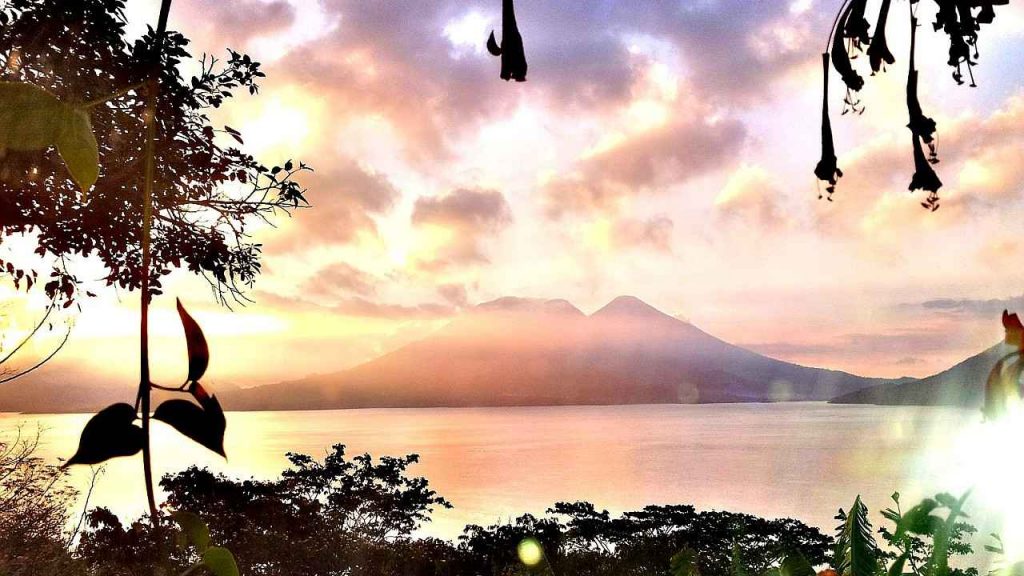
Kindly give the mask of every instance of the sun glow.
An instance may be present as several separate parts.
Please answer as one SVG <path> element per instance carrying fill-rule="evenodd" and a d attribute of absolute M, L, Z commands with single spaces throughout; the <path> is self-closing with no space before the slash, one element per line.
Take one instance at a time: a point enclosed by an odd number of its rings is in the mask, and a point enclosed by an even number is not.
<path fill-rule="evenodd" d="M 322 103 L 318 100 L 310 97 L 303 92 L 295 89 L 285 89 L 276 92 L 261 102 L 255 111 L 248 111 L 241 116 L 246 119 L 240 122 L 239 128 L 245 141 L 246 150 L 258 158 L 276 155 L 299 155 L 312 147 L 312 140 L 322 112 Z"/>
<path fill-rule="evenodd" d="M 983 422 L 980 418 L 953 437 L 948 446 L 937 447 L 931 456 L 945 483 L 956 494 L 972 490 L 966 510 L 984 510 L 986 514 L 973 516 L 977 523 L 984 521 L 987 525 L 979 527 L 978 548 L 983 544 L 991 544 L 987 537 L 988 532 L 1000 533 L 1005 549 L 1007 562 L 1015 562 L 1024 559 L 1024 501 L 1021 497 L 1020 483 L 1024 475 L 1024 458 L 1020 458 L 1020 448 L 1024 433 L 1024 408 L 1019 403 L 1008 408 L 1006 415 L 998 419 Z M 991 510 L 992 518 L 984 518 Z"/>

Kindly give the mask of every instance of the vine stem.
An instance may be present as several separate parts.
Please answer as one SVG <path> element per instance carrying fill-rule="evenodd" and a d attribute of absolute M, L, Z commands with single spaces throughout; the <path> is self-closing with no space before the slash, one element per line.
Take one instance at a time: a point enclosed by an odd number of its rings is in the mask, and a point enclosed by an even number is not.
<path fill-rule="evenodd" d="M 154 41 L 153 66 L 147 81 L 145 113 L 144 117 L 146 133 L 143 183 L 142 255 L 140 313 L 140 379 L 137 402 L 141 409 L 143 437 L 143 466 L 149 510 L 154 526 L 160 526 L 154 491 L 150 439 L 150 412 L 151 384 L 149 358 L 149 343 L 148 316 L 150 300 L 151 230 L 153 215 L 152 205 L 155 165 L 155 145 L 157 122 L 156 115 L 162 50 L 169 12 L 172 0 L 162 0 Z"/>

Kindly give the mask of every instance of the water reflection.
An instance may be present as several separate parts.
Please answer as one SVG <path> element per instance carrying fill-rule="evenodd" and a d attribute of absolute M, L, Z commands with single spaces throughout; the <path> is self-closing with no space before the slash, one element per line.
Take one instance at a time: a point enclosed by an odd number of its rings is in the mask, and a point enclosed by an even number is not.
<path fill-rule="evenodd" d="M 889 505 L 889 494 L 898 489 L 907 503 L 936 491 L 958 489 L 945 484 L 949 463 L 933 456 L 979 420 L 976 412 L 942 408 L 835 406 L 819 403 L 780 404 L 456 409 L 392 409 L 304 412 L 230 413 L 226 438 L 227 462 L 192 444 L 159 422 L 154 425 L 155 473 L 178 471 L 193 462 L 236 477 L 274 478 L 286 465 L 285 452 L 294 451 L 321 457 L 333 443 L 346 443 L 351 454 L 365 452 L 380 455 L 421 454 L 421 461 L 411 472 L 427 477 L 435 489 L 455 505 L 455 509 L 437 512 L 425 533 L 454 538 L 466 523 L 490 523 L 526 512 L 540 513 L 557 500 L 588 500 L 615 513 L 652 504 L 686 503 L 771 517 L 794 517 L 831 531 L 835 511 L 861 493 L 878 524 L 877 510 Z M 93 502 L 128 516 L 142 514 L 145 504 L 140 458 L 112 460 L 93 494 Z M 86 415 L 4 415 L 0 415 L 0 430 L 10 430 L 20 423 L 44 427 L 43 456 L 51 458 L 73 454 Z M 87 487 L 89 469 L 74 471 L 76 484 Z M 998 522 L 998 516 L 975 514 L 974 518 Z M 979 535 L 999 527 L 980 525 Z"/>

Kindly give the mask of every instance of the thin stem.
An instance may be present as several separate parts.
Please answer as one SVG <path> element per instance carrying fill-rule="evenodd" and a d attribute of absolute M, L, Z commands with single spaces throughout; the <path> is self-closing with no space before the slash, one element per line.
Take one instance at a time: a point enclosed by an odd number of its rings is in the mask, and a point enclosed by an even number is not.
<path fill-rule="evenodd" d="M 62 349 L 69 339 L 71 332 L 71 328 L 69 328 L 59 345 L 48 355 L 28 369 L 16 373 L 0 379 L 0 384 L 4 384 L 13 380 L 24 376 L 36 370 L 48 362 Z"/>
<path fill-rule="evenodd" d="M 156 115 L 160 73 L 161 55 L 171 0 L 162 0 L 155 40 L 152 68 L 147 82 L 145 120 L 146 132 L 143 197 L 141 295 L 140 342 L 140 379 L 138 397 L 141 412 L 143 436 L 143 465 L 149 510 L 154 526 L 160 526 L 154 493 L 150 439 L 150 377 L 148 316 L 150 299 L 151 229 L 153 216 L 152 199 L 155 164 Z"/>
<path fill-rule="evenodd" d="M 143 82 L 126 87 L 110 95 L 86 102 L 78 106 L 81 108 L 88 109 L 125 95 L 130 92 L 134 91 L 144 86 L 146 84 Z"/>
<path fill-rule="evenodd" d="M 69 551 L 77 539 L 88 511 L 89 504 L 99 475 L 104 471 L 104 467 L 93 468 L 89 486 L 83 504 L 82 511 L 75 529 L 68 541 L 67 548 Z"/>
<path fill-rule="evenodd" d="M 825 49 L 825 53 L 829 53 L 831 49 L 832 41 L 834 35 L 837 31 L 839 22 L 847 6 L 851 0 L 844 0 L 840 7 L 840 8 L 836 15 L 829 33 Z"/>
<path fill-rule="evenodd" d="M 33 338 L 40 328 L 45 324 L 55 305 L 54 301 L 51 300 L 51 302 L 42 318 L 35 326 L 31 332 L 10 352 L 0 359 L 0 366 L 9 360 L 32 338 Z"/>

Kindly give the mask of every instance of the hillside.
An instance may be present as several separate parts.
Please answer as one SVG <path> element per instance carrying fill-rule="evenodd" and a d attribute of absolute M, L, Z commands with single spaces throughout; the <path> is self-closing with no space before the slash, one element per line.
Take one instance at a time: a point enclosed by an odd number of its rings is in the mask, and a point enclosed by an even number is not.
<path fill-rule="evenodd" d="M 923 379 L 900 383 L 888 383 L 852 392 L 833 399 L 832 403 L 849 404 L 914 405 L 940 405 L 970 407 L 981 407 L 984 397 L 984 392 L 989 372 L 999 359 L 1011 351 L 1011 346 L 1001 343 L 965 360 L 946 370 Z"/>

